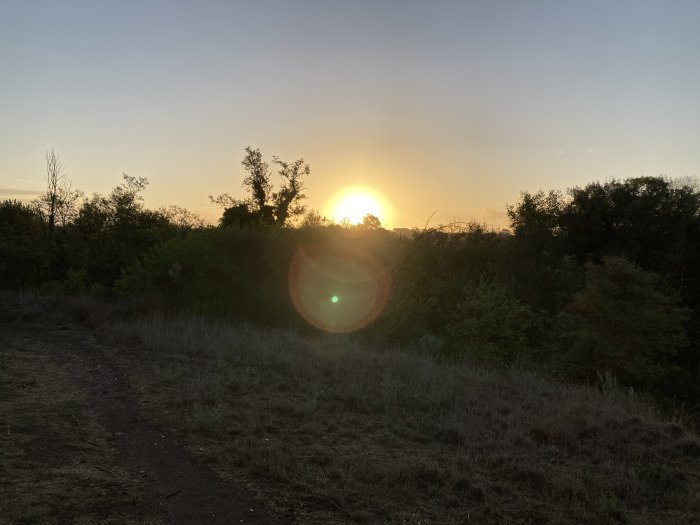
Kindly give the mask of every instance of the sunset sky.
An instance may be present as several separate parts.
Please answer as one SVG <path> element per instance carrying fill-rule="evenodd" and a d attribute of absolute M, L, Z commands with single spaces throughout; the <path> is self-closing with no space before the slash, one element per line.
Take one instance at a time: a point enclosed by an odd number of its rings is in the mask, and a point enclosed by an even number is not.
<path fill-rule="evenodd" d="M 214 221 L 220 214 L 207 195 L 227 192 L 242 196 L 244 146 L 258 147 L 269 160 L 273 154 L 290 161 L 302 156 L 311 166 L 307 204 L 326 214 L 334 197 L 348 187 L 367 187 L 387 202 L 386 227 L 420 227 L 435 210 L 434 223 L 470 218 L 501 226 L 506 204 L 515 202 L 521 190 L 564 188 L 602 179 L 664 174 L 674 178 L 699 175 L 700 157 L 700 2 L 662 1 L 322 1 L 19 1 L 0 0 L 0 198 L 27 198 L 44 187 L 44 152 L 52 147 L 59 153 L 75 188 L 104 194 L 121 181 L 121 172 L 150 179 L 145 202 L 151 207 L 177 203 Z"/>

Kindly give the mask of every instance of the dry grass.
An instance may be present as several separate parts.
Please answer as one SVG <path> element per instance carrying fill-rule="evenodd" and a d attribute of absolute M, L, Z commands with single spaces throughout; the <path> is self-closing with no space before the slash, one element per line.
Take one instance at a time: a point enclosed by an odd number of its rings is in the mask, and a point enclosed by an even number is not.
<path fill-rule="evenodd" d="M 407 352 L 372 350 L 339 336 L 307 341 L 292 333 L 216 323 L 190 316 L 169 319 L 157 317 L 109 324 L 108 332 L 123 348 L 117 354 L 141 389 L 144 406 L 167 424 L 175 425 L 197 453 L 207 458 L 225 476 L 245 482 L 291 516 L 303 523 L 618 523 L 696 523 L 700 516 L 700 440 L 680 423 L 661 418 L 653 409 L 632 399 L 608 397 L 590 388 L 554 383 L 523 372 L 499 374 L 448 364 Z"/>
<path fill-rule="evenodd" d="M 344 336 L 305 340 L 291 332 L 217 323 L 191 316 L 168 318 L 131 313 L 131 321 L 124 320 L 124 309 L 105 309 L 89 300 L 11 296 L 0 302 L 0 317 L 24 320 L 47 319 L 57 323 L 78 322 L 98 327 L 114 342 L 113 353 L 138 389 L 143 408 L 163 424 L 175 428 L 190 447 L 224 477 L 244 483 L 274 504 L 291 521 L 302 523 L 401 523 L 405 524 L 510 523 L 697 523 L 700 519 L 700 439 L 679 419 L 671 418 L 629 396 L 605 395 L 591 388 L 552 382 L 525 372 L 495 373 L 439 362 L 417 353 L 369 349 Z"/>
<path fill-rule="evenodd" d="M 29 292 L 20 293 L 0 291 L 0 321 L 11 322 L 32 322 L 36 321 L 60 325 L 72 323 L 83 326 L 96 327 L 117 318 L 127 318 L 133 315 L 137 315 L 140 307 L 135 304 L 117 303 L 111 303 L 88 296 L 70 296 L 54 294 L 37 294 Z"/>

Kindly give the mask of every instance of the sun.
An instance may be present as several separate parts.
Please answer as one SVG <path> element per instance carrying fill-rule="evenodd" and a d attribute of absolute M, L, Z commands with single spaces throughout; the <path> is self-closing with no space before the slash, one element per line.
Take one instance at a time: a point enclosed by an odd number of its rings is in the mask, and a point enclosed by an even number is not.
<path fill-rule="evenodd" d="M 351 188 L 339 193 L 330 205 L 330 214 L 336 222 L 348 222 L 352 224 L 359 224 L 363 222 L 363 219 L 368 213 L 378 218 L 383 225 L 387 221 L 387 206 L 383 203 L 381 198 L 372 191 L 364 188 Z"/>

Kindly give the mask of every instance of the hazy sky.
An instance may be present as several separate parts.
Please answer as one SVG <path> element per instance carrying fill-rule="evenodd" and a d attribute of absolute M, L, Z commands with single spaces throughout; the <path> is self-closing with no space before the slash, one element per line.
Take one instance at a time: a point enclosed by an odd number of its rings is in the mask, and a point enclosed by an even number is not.
<path fill-rule="evenodd" d="M 516 201 L 521 190 L 563 188 L 591 181 L 645 175 L 696 176 L 700 159 L 700 2 L 660 1 L 337 1 L 72 1 L 0 0 L 0 199 L 44 188 L 44 152 L 53 146 L 60 155 L 76 188 L 104 194 L 121 181 L 121 172 L 151 180 L 145 196 L 149 206 L 179 204 L 212 219 L 220 214 L 206 196 L 226 192 L 241 195 L 243 149 L 247 144 L 290 161 L 303 156 L 312 166 L 307 203 L 324 212 L 333 195 L 347 186 L 363 185 L 374 189 L 392 205 L 389 227 L 421 225 L 438 208 L 434 222 L 471 218 L 499 223 L 507 203 Z"/>

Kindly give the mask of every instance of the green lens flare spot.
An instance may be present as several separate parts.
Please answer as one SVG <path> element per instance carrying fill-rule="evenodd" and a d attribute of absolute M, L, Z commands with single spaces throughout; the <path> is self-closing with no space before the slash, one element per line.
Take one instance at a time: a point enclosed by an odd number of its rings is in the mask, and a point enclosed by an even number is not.
<path fill-rule="evenodd" d="M 338 303 L 340 299 L 339 296 L 335 295 L 333 295 L 330 300 L 331 300 L 332 303 Z"/>

